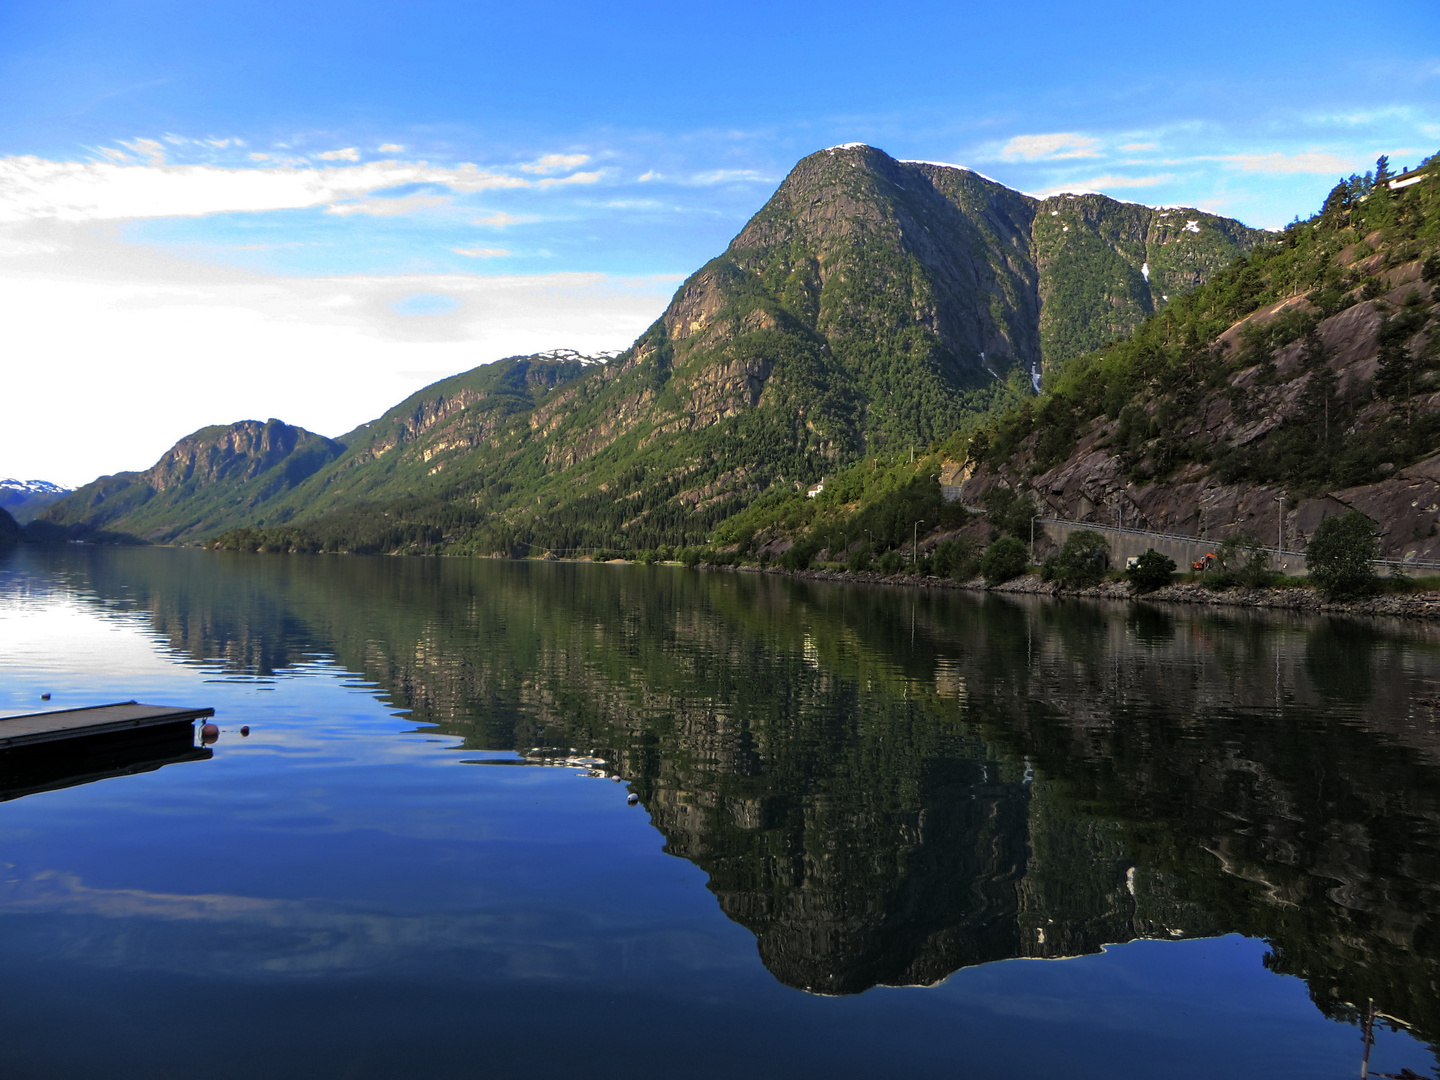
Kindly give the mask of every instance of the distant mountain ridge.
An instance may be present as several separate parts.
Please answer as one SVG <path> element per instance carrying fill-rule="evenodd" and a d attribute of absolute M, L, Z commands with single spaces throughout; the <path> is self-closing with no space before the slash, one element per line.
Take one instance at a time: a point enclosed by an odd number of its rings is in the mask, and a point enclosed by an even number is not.
<path fill-rule="evenodd" d="M 344 451 L 341 443 L 273 419 L 202 428 L 181 440 L 148 470 L 109 475 L 82 487 L 44 512 L 30 531 L 40 539 L 64 535 L 83 538 L 116 533 L 153 542 L 183 541 L 251 519 L 254 508 L 295 485 Z"/>
<path fill-rule="evenodd" d="M 12 515 L 17 522 L 23 525 L 35 517 L 46 507 L 69 494 L 73 489 L 43 480 L 22 480 L 7 478 L 0 480 L 0 508 Z"/>
<path fill-rule="evenodd" d="M 875 148 L 852 144 L 803 158 L 724 252 L 686 280 L 659 319 L 625 352 L 600 364 L 571 353 L 509 358 L 428 386 L 377 420 L 333 441 L 312 434 L 277 458 L 243 425 L 197 431 L 144 474 L 123 474 L 88 485 L 46 514 L 42 526 L 68 533 L 101 529 L 159 542 L 193 541 L 233 526 L 286 527 L 322 517 L 363 514 L 372 549 L 508 550 L 516 544 L 559 548 L 699 542 L 721 521 L 771 489 L 806 484 L 875 448 L 929 444 L 1005 400 L 1026 396 L 1040 372 L 1132 327 L 1269 235 L 1198 210 L 1156 211 L 1092 194 L 1036 199 L 961 168 L 897 161 Z M 198 456 L 228 465 L 198 467 Z"/>

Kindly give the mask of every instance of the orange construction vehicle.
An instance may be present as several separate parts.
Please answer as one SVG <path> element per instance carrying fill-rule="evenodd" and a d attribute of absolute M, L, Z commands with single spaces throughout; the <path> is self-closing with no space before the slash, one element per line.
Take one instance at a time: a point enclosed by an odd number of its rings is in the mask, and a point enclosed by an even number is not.
<path fill-rule="evenodd" d="M 1215 564 L 1218 560 L 1218 556 L 1212 552 L 1207 553 L 1199 560 L 1192 562 L 1192 569 L 1197 572 L 1204 572 L 1212 569 Z"/>

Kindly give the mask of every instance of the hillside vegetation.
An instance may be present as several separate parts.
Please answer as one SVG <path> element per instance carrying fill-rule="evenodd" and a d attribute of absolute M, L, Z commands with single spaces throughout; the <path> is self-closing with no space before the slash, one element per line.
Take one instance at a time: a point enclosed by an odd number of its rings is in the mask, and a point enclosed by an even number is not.
<path fill-rule="evenodd" d="M 973 422 L 915 456 L 874 454 L 831 477 L 818 497 L 773 492 L 721 526 L 713 559 L 782 560 L 795 567 L 820 559 L 856 567 L 975 574 L 985 543 L 1008 534 L 1028 543 L 1036 514 L 1136 524 L 1158 530 L 1249 541 L 1280 535 L 1289 547 L 1302 547 L 1324 519 L 1358 508 L 1379 525 L 1381 555 L 1427 559 L 1440 554 L 1440 335 L 1436 334 L 1435 288 L 1440 275 L 1440 190 L 1427 161 L 1393 189 L 1386 160 L 1372 173 L 1342 180 L 1317 214 L 1224 268 L 1208 284 L 1173 300 L 1130 337 L 1059 364 L 1046 376 L 1043 393 Z M 963 487 L 965 503 L 988 510 L 983 519 L 941 499 L 941 478 Z"/>

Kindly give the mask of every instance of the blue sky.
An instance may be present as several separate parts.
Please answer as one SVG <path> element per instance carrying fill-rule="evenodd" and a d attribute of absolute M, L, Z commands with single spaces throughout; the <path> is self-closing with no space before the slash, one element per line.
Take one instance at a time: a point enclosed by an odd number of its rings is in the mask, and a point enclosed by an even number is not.
<path fill-rule="evenodd" d="M 537 347 L 622 348 L 661 308 L 680 277 L 720 251 L 801 155 L 838 142 L 867 141 L 899 157 L 958 162 L 1025 191 L 1098 190 L 1132 201 L 1194 205 L 1268 227 L 1311 212 L 1340 174 L 1365 170 L 1380 152 L 1405 165 L 1440 148 L 1440 6 L 1427 2 L 1065 5 L 1051 4 L 630 4 L 64 2 L 0 5 L 0 268 L 13 355 L 46 357 L 25 369 L 21 390 L 34 396 L 63 386 L 99 419 L 122 403 L 146 423 L 86 453 L 45 442 L 37 430 L 0 436 L 0 471 L 82 482 L 101 472 L 146 466 L 177 437 L 203 424 L 271 414 L 335 435 L 372 416 L 431 377 Z"/>

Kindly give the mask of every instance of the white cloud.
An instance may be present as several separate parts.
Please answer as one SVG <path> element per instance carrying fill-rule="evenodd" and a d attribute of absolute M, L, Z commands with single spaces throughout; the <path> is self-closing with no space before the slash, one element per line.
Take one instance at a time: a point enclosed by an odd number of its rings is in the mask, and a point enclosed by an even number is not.
<path fill-rule="evenodd" d="M 411 183 L 436 183 L 461 192 L 530 186 L 529 180 L 485 171 L 470 163 L 451 168 L 390 161 L 371 162 L 363 165 L 313 168 L 282 165 L 233 169 L 208 165 L 126 165 L 107 162 L 55 162 L 32 156 L 0 158 L 0 222 L 51 219 L 74 222 L 113 219 L 203 215 L 228 212 L 256 212 L 337 204 L 381 189 Z M 591 182 L 568 177 L 564 182 Z"/>
<path fill-rule="evenodd" d="M 65 245 L 50 241 L 32 241 L 0 235 L 0 258 L 15 258 L 54 254 L 68 249 Z"/>
<path fill-rule="evenodd" d="M 319 153 L 314 155 L 318 160 L 359 162 L 360 155 L 357 148 L 351 147 Z"/>
<path fill-rule="evenodd" d="M 744 182 L 769 182 L 769 179 L 758 171 L 745 169 L 721 169 L 694 175 L 682 182 L 692 185 L 707 186 L 725 183 Z"/>
<path fill-rule="evenodd" d="M 535 185 L 542 188 L 556 185 L 579 184 L 589 184 L 599 182 L 602 173 L 597 172 L 579 172 L 563 178 L 547 178 L 537 181 Z"/>
<path fill-rule="evenodd" d="M 1134 142 L 1125 144 L 1120 147 L 1121 151 L 1134 152 L 1157 149 L 1158 144 L 1154 142 Z"/>
<path fill-rule="evenodd" d="M 268 161 L 271 158 L 269 154 L 258 152 L 253 152 L 248 155 L 250 160 L 258 162 Z"/>
<path fill-rule="evenodd" d="M 1352 167 L 1352 163 L 1336 155 L 1316 150 L 1312 150 L 1301 154 L 1286 155 L 1282 153 L 1226 155 L 1218 160 L 1236 163 L 1245 171 L 1279 174 L 1294 174 L 1305 173 L 1331 175 L 1345 172 Z"/>
<path fill-rule="evenodd" d="M 1042 192 L 1043 197 L 1060 193 L 1082 194 L 1089 193 L 1101 193 L 1113 189 L 1153 187 L 1173 179 L 1173 174 L 1159 174 L 1151 176 L 1133 177 L 1111 175 L 1099 176 L 1084 180 L 1057 185 Z"/>
<path fill-rule="evenodd" d="M 662 175 L 654 170 L 649 170 L 638 177 L 638 182 L 649 182 L 658 179 L 662 179 Z"/>
<path fill-rule="evenodd" d="M 1000 157 L 1006 160 L 1066 159 L 1100 156 L 1095 139 L 1075 133 L 1052 133 L 1048 134 L 1015 136 L 1001 148 Z"/>
<path fill-rule="evenodd" d="M 486 248 L 452 248 L 453 253 L 472 258 L 492 258 L 509 256 L 510 252 L 505 249 L 484 247 Z"/>
<path fill-rule="evenodd" d="M 516 224 L 529 223 L 537 219 L 530 217 L 515 216 L 504 212 L 497 212 L 481 218 L 474 219 L 473 224 L 481 226 L 501 228 Z"/>
<path fill-rule="evenodd" d="M 138 156 L 145 158 L 148 165 L 153 166 L 165 165 L 164 148 L 160 142 L 150 139 L 138 138 L 132 142 L 121 141 L 121 145 L 125 146 Z"/>
<path fill-rule="evenodd" d="M 546 173 L 576 168 L 590 161 L 590 156 L 582 153 L 574 154 L 546 154 L 534 162 L 520 165 L 521 170 L 534 173 Z"/>
<path fill-rule="evenodd" d="M 377 152 L 384 153 L 398 153 L 403 152 L 405 148 L 403 145 L 394 143 L 384 143 L 379 146 Z"/>
<path fill-rule="evenodd" d="M 36 476 L 66 483 L 84 483 L 103 473 L 149 467 L 176 439 L 205 424 L 275 416 L 334 437 L 374 417 L 414 391 L 413 371 L 459 372 L 505 356 L 564 346 L 589 352 L 627 347 L 664 308 L 672 282 L 621 281 L 601 274 L 342 276 L 287 280 L 171 258 L 152 249 L 128 247 L 94 226 L 50 224 L 50 237 L 27 231 L 27 241 L 65 240 L 73 249 L 26 260 L 0 261 L 0 315 L 10 355 L 44 360 L 6 367 L 7 399 L 45 403 L 63 395 L 67 424 L 57 428 L 52 409 L 16 409 L 0 430 L 0 475 Z M 417 294 L 445 294 L 460 302 L 454 311 L 421 319 L 396 312 L 394 303 Z M 84 440 L 68 435 L 76 429 L 90 433 Z"/>
<path fill-rule="evenodd" d="M 453 201 L 450 195 L 417 194 L 397 198 L 371 198 L 363 201 L 332 204 L 326 207 L 326 213 L 342 216 L 356 214 L 378 217 L 398 216 L 447 205 Z"/>

